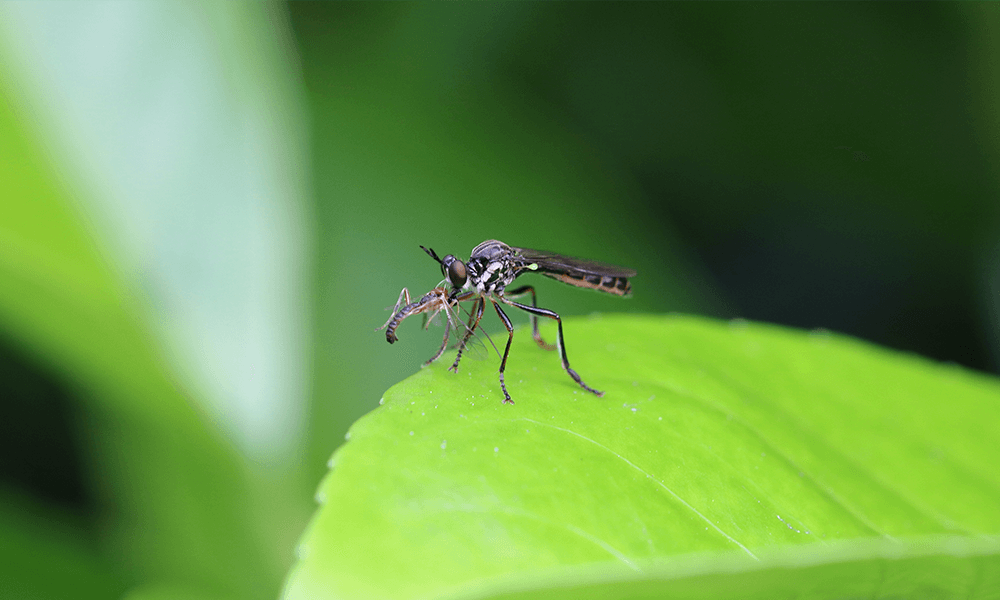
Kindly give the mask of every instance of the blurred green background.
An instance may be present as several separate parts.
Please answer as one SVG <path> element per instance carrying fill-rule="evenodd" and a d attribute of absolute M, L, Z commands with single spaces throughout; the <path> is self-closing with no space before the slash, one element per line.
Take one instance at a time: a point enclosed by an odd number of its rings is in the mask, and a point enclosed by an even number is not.
<path fill-rule="evenodd" d="M 638 270 L 629 301 L 535 280 L 540 304 L 566 315 L 600 312 L 685 312 L 830 329 L 992 373 L 1000 367 L 1000 209 L 997 198 L 1000 8 L 979 4 L 384 4 L 4 3 L 0 5 L 0 560 L 0 593 L 13 597 L 275 597 L 312 509 L 312 493 L 351 421 L 375 407 L 384 389 L 417 370 L 441 339 L 408 321 L 391 347 L 377 331 L 403 285 L 418 296 L 440 281 L 439 270 L 417 245 L 466 258 L 474 245 L 488 238 L 630 266 Z"/>

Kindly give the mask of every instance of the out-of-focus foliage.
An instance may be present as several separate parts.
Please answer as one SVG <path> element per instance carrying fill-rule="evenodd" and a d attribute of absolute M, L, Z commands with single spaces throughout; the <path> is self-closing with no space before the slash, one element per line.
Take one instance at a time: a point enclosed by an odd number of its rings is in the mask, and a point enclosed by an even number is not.
<path fill-rule="evenodd" d="M 23 554 L 49 565 L 78 564 L 79 598 L 125 588 L 132 597 L 210 596 L 267 597 L 277 592 L 327 459 L 351 423 L 433 352 L 439 338 L 407 323 L 392 347 L 375 331 L 403 285 L 419 295 L 437 283 L 440 273 L 418 244 L 465 257 L 476 243 L 491 238 L 635 267 L 634 298 L 625 301 L 538 280 L 539 304 L 563 313 L 684 311 L 824 327 L 978 368 L 991 367 L 1000 274 L 996 161 L 996 8 L 984 5 L 532 4 L 88 4 L 0 4 L 0 346 L 0 485 L 22 501 L 1 503 L 0 547 L 16 547 L 41 521 L 18 517 L 31 512 L 54 526 Z M 26 590 L 44 570 L 2 572 Z"/>
<path fill-rule="evenodd" d="M 652 4 L 580 6 L 510 3 L 453 5 L 291 5 L 313 117 L 314 178 L 319 234 L 317 311 L 316 393 L 322 397 L 363 398 L 399 380 L 433 350 L 434 335 L 390 347 L 365 330 L 382 322 L 371 311 L 391 304 L 402 285 L 423 292 L 439 280 L 436 267 L 417 247 L 418 243 L 464 256 L 482 239 L 495 238 L 636 267 L 635 298 L 624 302 L 541 281 L 540 304 L 562 312 L 678 310 L 826 328 L 979 368 L 991 368 L 989 335 L 994 299 L 985 282 L 1000 269 L 994 249 L 1000 226 L 995 180 L 988 167 L 996 137 L 985 136 L 998 103 L 988 101 L 990 72 L 979 57 L 995 54 L 985 27 L 995 10 L 949 6 Z M 365 407 L 325 402 L 314 428 L 360 416 Z M 356 379 L 338 376 L 343 364 L 360 365 Z M 315 465 L 327 448 L 316 448 Z"/>
<path fill-rule="evenodd" d="M 60 598 L 49 579 L 75 560 L 81 577 L 66 582 L 78 597 L 107 597 L 107 588 L 138 583 L 244 598 L 271 598 L 291 557 L 288 550 L 301 525 L 307 498 L 298 476 L 300 435 L 275 434 L 268 435 L 251 419 L 262 389 L 274 412 L 301 413 L 307 352 L 298 338 L 305 302 L 291 275 L 304 267 L 303 237 L 285 206 L 303 202 L 280 184 L 294 170 L 286 167 L 298 131 L 266 112 L 295 107 L 281 102 L 297 90 L 281 78 L 280 21 L 263 5 L 218 5 L 202 8 L 174 4 L 122 5 L 82 3 L 70 6 L 11 4 L 0 7 L 4 50 L 0 83 L 0 181 L 0 313 L 4 342 L 41 363 L 57 382 L 73 424 L 68 430 L 81 456 L 69 464 L 84 465 L 83 490 L 70 491 L 90 501 L 73 507 L 84 517 L 49 523 L 54 533 L 39 529 L 40 540 L 66 537 L 65 558 L 28 547 L 39 568 L 11 571 L 5 590 L 34 589 Z M 22 538 L 47 517 L 21 524 L 14 509 L 1 514 Z M 30 414 L 31 395 L 7 398 L 5 410 Z M 37 445 L 57 469 L 61 458 L 44 444 Z M 283 94 L 267 94 L 266 83 L 280 81 Z M 274 365 L 293 359 L 291 374 Z M 40 506 L 40 514 L 61 514 L 59 509 Z M 3 548 L 18 548 L 16 538 L 3 540 Z M 13 381 L 5 390 L 27 390 Z M 26 456 L 36 448 L 18 448 Z M 16 431 L 22 423 L 6 421 Z"/>

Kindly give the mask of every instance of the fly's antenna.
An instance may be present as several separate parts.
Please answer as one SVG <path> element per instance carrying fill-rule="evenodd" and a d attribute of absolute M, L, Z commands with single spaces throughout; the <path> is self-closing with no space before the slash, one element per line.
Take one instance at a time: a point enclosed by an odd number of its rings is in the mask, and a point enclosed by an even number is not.
<path fill-rule="evenodd" d="M 421 245 L 419 247 L 423 250 L 431 257 L 436 261 L 443 266 L 443 260 L 437 255 L 433 249 L 427 248 Z"/>

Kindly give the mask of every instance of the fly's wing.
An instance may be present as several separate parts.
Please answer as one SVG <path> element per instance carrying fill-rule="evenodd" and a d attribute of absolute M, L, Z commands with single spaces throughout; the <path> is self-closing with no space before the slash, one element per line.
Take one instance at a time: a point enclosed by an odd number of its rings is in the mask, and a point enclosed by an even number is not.
<path fill-rule="evenodd" d="M 636 275 L 636 270 L 591 260 L 570 257 L 551 252 L 522 248 L 512 248 L 523 263 L 518 275 L 530 271 L 535 271 L 551 278 L 579 287 L 591 289 L 627 297 L 631 293 L 630 278 Z"/>
<path fill-rule="evenodd" d="M 431 312 L 424 312 L 422 325 L 425 330 L 429 329 L 432 325 L 437 327 L 443 325 L 443 320 L 440 316 L 442 312 L 447 312 L 443 309 L 439 308 Z"/>

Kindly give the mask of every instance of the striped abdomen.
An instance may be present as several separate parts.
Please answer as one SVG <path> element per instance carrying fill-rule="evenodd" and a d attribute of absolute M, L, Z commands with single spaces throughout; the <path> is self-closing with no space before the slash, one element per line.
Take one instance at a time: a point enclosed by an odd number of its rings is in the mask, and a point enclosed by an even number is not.
<path fill-rule="evenodd" d="M 395 330 L 404 319 L 412 315 L 432 311 L 437 312 L 448 308 L 449 303 L 446 289 L 441 287 L 437 287 L 417 301 L 411 303 L 401 308 L 387 324 L 386 333 L 386 339 L 391 344 L 398 340 L 395 334 Z"/>
<path fill-rule="evenodd" d="M 567 272 L 561 273 L 543 272 L 544 275 L 571 285 L 578 287 L 592 289 L 622 296 L 629 296 L 631 293 L 631 287 L 628 277 L 621 277 L 591 274 L 585 274 L 577 272 Z"/>
<path fill-rule="evenodd" d="M 533 271 L 577 287 L 592 289 L 621 296 L 627 296 L 631 294 L 630 278 L 636 275 L 636 270 L 597 261 L 571 257 L 551 252 L 515 247 L 511 247 L 515 258 L 518 275 Z"/>

